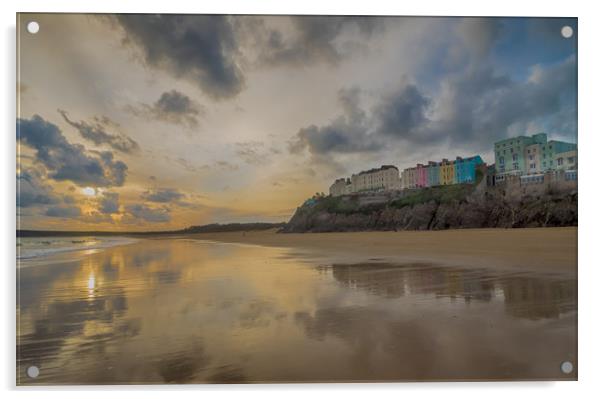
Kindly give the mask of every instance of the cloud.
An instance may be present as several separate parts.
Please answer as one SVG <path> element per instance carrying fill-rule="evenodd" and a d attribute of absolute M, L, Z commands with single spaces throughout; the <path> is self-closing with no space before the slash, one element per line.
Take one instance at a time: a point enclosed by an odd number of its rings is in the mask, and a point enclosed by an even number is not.
<path fill-rule="evenodd" d="M 84 139 L 90 141 L 99 146 L 106 145 L 118 151 L 126 153 L 132 153 L 138 151 L 139 147 L 138 143 L 123 133 L 113 134 L 107 132 L 107 128 L 116 128 L 118 125 L 105 116 L 101 117 L 94 117 L 91 123 L 83 121 L 77 122 L 70 120 L 66 111 L 58 109 L 58 111 L 67 123 L 76 129 Z"/>
<path fill-rule="evenodd" d="M 104 192 L 101 197 L 99 201 L 99 206 L 98 210 L 104 214 L 114 214 L 119 212 L 119 194 L 114 192 Z"/>
<path fill-rule="evenodd" d="M 260 141 L 250 141 L 246 142 L 239 142 L 235 143 L 236 149 L 236 155 L 240 157 L 245 163 L 252 165 L 264 165 L 268 163 L 270 159 L 270 157 L 276 154 L 272 149 L 266 151 L 264 148 L 264 142 Z"/>
<path fill-rule="evenodd" d="M 477 151 L 489 149 L 495 140 L 512 135 L 530 133 L 526 130 L 533 125 L 545 126 L 547 131 L 566 137 L 573 137 L 576 132 L 576 59 L 572 56 L 562 62 L 551 65 L 533 67 L 530 76 L 522 80 L 514 79 L 508 75 L 498 73 L 488 64 L 479 65 L 472 63 L 470 67 L 456 73 L 450 73 L 442 79 L 438 88 L 429 92 L 418 84 L 402 79 L 400 84 L 379 96 L 368 113 L 360 107 L 358 99 L 361 92 L 356 89 L 339 92 L 339 102 L 344 112 L 329 124 L 320 127 L 313 125 L 300 129 L 293 139 L 289 148 L 291 153 L 298 153 L 307 148 L 312 155 L 319 155 L 324 159 L 330 155 L 370 153 L 397 145 L 409 146 L 415 151 L 441 144 L 445 144 Z"/>
<path fill-rule="evenodd" d="M 17 206 L 22 208 L 31 207 L 42 205 L 48 205 L 60 203 L 60 198 L 55 194 L 49 185 L 43 182 L 43 177 L 39 171 L 33 169 L 27 170 L 22 169 L 21 171 L 17 173 Z"/>
<path fill-rule="evenodd" d="M 17 118 L 17 137 L 18 141 L 30 147 L 36 151 L 36 161 L 45 166 L 49 177 L 58 181 L 64 181 L 68 180 L 80 186 L 98 186 L 102 187 L 123 185 L 127 174 L 127 165 L 121 161 L 115 161 L 111 151 L 87 151 L 83 145 L 69 143 L 56 125 L 46 121 L 37 114 L 30 119 Z"/>
<path fill-rule="evenodd" d="M 223 171 L 228 171 L 230 172 L 239 170 L 239 166 L 235 164 L 233 164 L 227 161 L 216 161 L 212 167 L 216 168 Z"/>
<path fill-rule="evenodd" d="M 176 189 L 170 188 L 158 188 L 144 192 L 141 197 L 145 200 L 150 202 L 165 203 L 176 203 L 180 201 L 185 198 L 185 194 Z"/>
<path fill-rule="evenodd" d="M 170 212 L 169 208 L 165 207 L 156 208 L 152 208 L 144 204 L 130 204 L 125 206 L 126 214 L 124 220 L 125 223 L 139 222 L 144 221 L 154 223 L 158 223 L 169 222 L 171 219 Z"/>
<path fill-rule="evenodd" d="M 60 218 L 69 219 L 78 218 L 81 214 L 81 209 L 76 206 L 53 206 L 49 207 L 45 213 L 46 216 Z"/>
<path fill-rule="evenodd" d="M 181 166 L 187 171 L 193 173 L 198 173 L 209 169 L 208 165 L 199 166 L 195 165 L 190 161 L 182 157 L 179 157 L 175 159 L 168 158 L 169 161 L 172 161 Z"/>
<path fill-rule="evenodd" d="M 368 135 L 368 120 L 365 113 L 361 108 L 359 102 L 360 91 L 356 88 L 339 90 L 338 101 L 343 110 L 343 114 L 339 116 L 328 125 L 322 126 L 311 125 L 300 129 L 290 144 L 289 149 L 290 153 L 299 153 L 306 149 L 311 153 L 317 155 L 323 155 L 329 153 L 340 153 L 373 152 L 382 148 L 381 143 L 377 142 L 373 136 Z"/>
<path fill-rule="evenodd" d="M 318 62 L 335 65 L 345 56 L 337 42 L 344 33 L 357 34 L 362 39 L 366 39 L 376 32 L 381 31 L 384 26 L 384 18 L 376 17 L 330 16 L 293 16 L 289 18 L 294 31 L 288 38 L 280 29 L 266 29 L 263 25 L 254 30 L 262 35 L 259 60 L 266 65 L 289 65 L 298 66 L 309 65 Z"/>
<path fill-rule="evenodd" d="M 502 24 L 500 19 L 495 18 L 469 17 L 467 18 L 462 18 L 456 27 L 458 35 L 466 49 L 470 52 L 473 57 L 484 57 L 490 52 L 494 44 L 498 39 L 502 31 Z"/>
<path fill-rule="evenodd" d="M 564 133 L 568 136 L 577 131 L 566 132 L 566 121 L 576 119 L 576 111 L 574 101 L 576 94 L 576 64 L 573 56 L 560 63 L 533 69 L 530 77 L 525 81 L 516 81 L 506 75 L 498 74 L 489 66 L 476 67 L 456 76 L 450 76 L 443 81 L 442 89 L 430 116 L 431 121 L 422 127 L 425 135 L 448 140 L 452 145 L 462 145 L 471 144 L 477 148 L 484 149 L 489 148 L 494 140 L 513 134 L 525 134 L 528 126 L 532 123 L 543 120 L 553 121 L 559 113 L 566 114 L 566 109 L 573 110 L 564 122 L 547 126 L 555 133 Z"/>
<path fill-rule="evenodd" d="M 125 34 L 124 43 L 135 47 L 140 50 L 144 63 L 153 68 L 165 71 L 177 78 L 183 78 L 195 84 L 205 93 L 215 99 L 224 99 L 234 97 L 244 88 L 244 76 L 236 60 L 238 49 L 230 17 L 217 15 L 159 15 L 123 14 L 115 16 L 115 20 L 123 29 Z"/>
<path fill-rule="evenodd" d="M 426 114 L 431 100 L 425 96 L 415 85 L 403 82 L 395 92 L 385 95 L 376 106 L 373 113 L 377 123 L 377 132 L 384 135 L 395 136 L 420 140 L 421 133 L 420 129 L 428 120 Z"/>
<path fill-rule="evenodd" d="M 153 105 L 143 104 L 139 107 L 127 107 L 128 111 L 137 116 L 150 117 L 157 120 L 180 125 L 186 126 L 190 128 L 194 128 L 198 126 L 199 122 L 198 118 L 203 115 L 205 111 L 201 106 L 186 95 L 175 90 L 163 93 L 160 97 Z"/>

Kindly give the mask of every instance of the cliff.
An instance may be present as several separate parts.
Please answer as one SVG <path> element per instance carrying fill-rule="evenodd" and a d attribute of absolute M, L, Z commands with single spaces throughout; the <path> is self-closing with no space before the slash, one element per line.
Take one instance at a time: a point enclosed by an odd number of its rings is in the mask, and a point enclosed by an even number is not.
<path fill-rule="evenodd" d="M 484 183 L 477 186 L 466 185 L 441 186 L 394 193 L 372 194 L 360 194 L 337 197 L 323 197 L 299 207 L 281 232 L 324 232 L 347 231 L 388 230 L 431 230 L 473 228 L 506 228 L 560 226 L 577 226 L 577 190 L 559 190 L 552 188 L 533 190 L 533 195 L 524 190 L 518 196 L 515 190 L 508 190 L 503 187 L 487 187 Z"/>

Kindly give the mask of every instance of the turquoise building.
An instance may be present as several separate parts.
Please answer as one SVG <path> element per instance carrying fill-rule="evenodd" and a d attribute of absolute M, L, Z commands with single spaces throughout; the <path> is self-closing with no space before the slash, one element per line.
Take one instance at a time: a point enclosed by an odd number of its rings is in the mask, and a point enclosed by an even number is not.
<path fill-rule="evenodd" d="M 476 180 L 476 172 L 477 166 L 483 164 L 482 158 L 478 155 L 466 158 L 457 157 L 454 163 L 455 183 L 474 183 Z"/>
<path fill-rule="evenodd" d="M 431 161 L 429 161 L 427 168 L 427 173 L 428 186 L 431 187 L 440 185 L 440 168 L 439 163 Z"/>
<path fill-rule="evenodd" d="M 544 171 L 557 169 L 558 165 L 556 161 L 559 154 L 568 153 L 572 151 L 576 151 L 576 144 L 563 142 L 554 140 L 552 140 L 541 146 L 540 159 L 541 171 Z"/>
<path fill-rule="evenodd" d="M 577 145 L 573 143 L 563 142 L 554 140 L 548 141 L 546 133 L 540 133 L 530 136 L 520 136 L 499 141 L 494 143 L 495 165 L 497 175 L 520 175 L 538 173 L 556 169 L 558 165 L 558 155 L 577 150 Z"/>

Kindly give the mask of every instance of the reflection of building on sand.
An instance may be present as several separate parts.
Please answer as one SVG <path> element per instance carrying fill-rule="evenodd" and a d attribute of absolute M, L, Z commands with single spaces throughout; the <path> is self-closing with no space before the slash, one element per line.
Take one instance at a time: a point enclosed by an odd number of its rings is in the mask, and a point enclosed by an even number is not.
<path fill-rule="evenodd" d="M 336 264 L 323 270 L 331 269 L 333 277 L 339 282 L 351 288 L 362 290 L 371 294 L 389 298 L 398 298 L 405 295 L 420 294 L 429 294 L 439 297 L 446 297 L 451 299 L 462 298 L 467 302 L 474 301 L 488 301 L 497 296 L 503 297 L 507 312 L 513 316 L 532 319 L 547 318 L 557 318 L 561 313 L 576 310 L 576 280 L 560 280 L 552 278 L 537 278 L 513 274 L 509 276 L 485 270 L 460 269 L 422 264 L 397 265 L 380 263 L 346 265 Z"/>

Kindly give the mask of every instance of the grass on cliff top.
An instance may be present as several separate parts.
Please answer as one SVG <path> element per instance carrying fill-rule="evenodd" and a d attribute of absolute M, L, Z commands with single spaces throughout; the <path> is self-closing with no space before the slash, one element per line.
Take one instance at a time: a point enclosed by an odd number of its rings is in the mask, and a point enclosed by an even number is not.
<path fill-rule="evenodd" d="M 360 208 L 358 201 L 356 199 L 350 198 L 345 199 L 342 197 L 335 197 L 329 196 L 321 199 L 316 205 L 313 210 L 316 211 L 325 211 L 329 213 L 349 214 L 359 212 Z"/>
<path fill-rule="evenodd" d="M 458 184 L 454 185 L 441 186 L 418 189 L 408 193 L 404 197 L 393 200 L 388 203 L 374 204 L 369 204 L 361 206 L 357 196 L 345 196 L 337 197 L 329 196 L 318 199 L 313 205 L 304 207 L 303 212 L 311 214 L 324 211 L 333 214 L 346 214 L 361 213 L 368 214 L 379 209 L 382 209 L 388 206 L 399 209 L 408 206 L 413 206 L 433 201 L 438 204 L 443 204 L 455 201 L 463 201 L 474 189 L 474 185 L 470 184 Z"/>
<path fill-rule="evenodd" d="M 417 190 L 408 194 L 402 198 L 391 201 L 390 206 L 397 208 L 402 208 L 408 206 L 414 206 L 418 204 L 428 203 L 432 201 L 438 204 L 443 204 L 455 201 L 460 201 L 464 199 L 473 191 L 474 187 L 472 184 L 457 184 L 453 185 L 430 187 Z"/>

